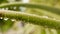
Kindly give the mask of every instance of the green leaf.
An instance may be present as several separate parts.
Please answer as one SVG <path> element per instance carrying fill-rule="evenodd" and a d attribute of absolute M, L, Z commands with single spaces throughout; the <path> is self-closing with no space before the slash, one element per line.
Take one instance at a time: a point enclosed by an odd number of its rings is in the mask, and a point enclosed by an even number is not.
<path fill-rule="evenodd" d="M 40 5 L 32 3 L 27 3 L 27 4 L 16 2 L 18 3 L 14 3 L 8 4 L 10 3 L 0 5 L 0 8 L 3 8 L 16 6 L 18 7 L 19 6 L 31 8 L 41 9 L 54 13 L 58 15 L 60 15 L 60 9 L 48 6 L 44 5 Z"/>

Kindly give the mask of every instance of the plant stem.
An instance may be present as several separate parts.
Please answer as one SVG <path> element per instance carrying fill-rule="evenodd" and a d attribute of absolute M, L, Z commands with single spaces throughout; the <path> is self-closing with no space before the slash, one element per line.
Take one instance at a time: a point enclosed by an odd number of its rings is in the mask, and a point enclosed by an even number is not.
<path fill-rule="evenodd" d="M 32 14 L 25 13 L 21 12 L 10 11 L 6 10 L 0 10 L 0 17 L 5 17 L 10 18 L 14 19 L 13 18 L 21 20 L 27 22 L 34 24 L 39 25 L 46 27 L 58 29 L 60 29 L 60 20 L 54 20 L 50 18 L 47 18 L 40 16 Z"/>

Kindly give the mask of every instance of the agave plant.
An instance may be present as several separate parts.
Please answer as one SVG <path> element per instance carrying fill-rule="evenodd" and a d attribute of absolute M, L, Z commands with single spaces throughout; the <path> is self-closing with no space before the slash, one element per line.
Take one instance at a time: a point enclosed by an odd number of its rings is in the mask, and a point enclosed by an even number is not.
<path fill-rule="evenodd" d="M 57 8 L 56 7 L 52 7 L 58 4 L 56 4 L 57 2 L 59 3 L 58 0 L 55 0 L 55 1 L 57 1 L 56 3 L 55 2 L 53 2 L 54 0 L 52 1 L 52 4 L 50 4 L 51 3 L 50 0 L 49 0 L 50 3 L 49 3 L 50 5 L 47 5 L 47 4 L 43 3 L 43 0 L 41 5 L 41 0 L 40 1 L 39 0 L 35 0 L 36 1 L 32 0 L 32 2 L 29 3 L 22 3 L 22 2 L 18 2 L 18 1 L 17 2 L 9 3 L 5 1 L 4 2 L 6 2 L 6 3 L 3 3 L 3 1 L 1 1 L 2 4 L 0 4 L 0 8 L 1 10 L 0 10 L 0 32 L 1 32 L 1 34 L 9 34 L 9 32 L 10 32 L 10 34 L 60 34 L 59 32 L 60 32 L 60 10 L 59 7 Z M 24 12 L 21 11 L 21 7 L 23 7 L 24 8 L 25 7 L 25 9 Z M 45 1 L 44 2 L 48 3 L 48 1 L 47 0 Z M 22 22 L 22 24 L 20 22 Z M 19 26 L 18 28 L 17 26 Z M 12 32 L 10 32 L 12 30 Z M 54 4 L 52 5 L 52 4 Z M 17 23 L 17 22 L 19 22 Z M 8 31 L 10 31 L 8 32 Z M 12 32 L 14 32 L 12 33 Z M 19 32 L 17 33 L 17 32 Z M 34 2 L 33 2 L 34 1 Z M 44 5 L 43 4 L 44 4 Z M 22 33 L 21 33 L 22 32 Z"/>

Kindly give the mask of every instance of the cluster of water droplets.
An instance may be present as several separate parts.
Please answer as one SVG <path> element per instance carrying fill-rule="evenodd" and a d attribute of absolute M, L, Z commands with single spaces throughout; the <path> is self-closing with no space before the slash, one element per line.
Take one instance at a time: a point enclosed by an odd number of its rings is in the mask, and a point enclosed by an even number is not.
<path fill-rule="evenodd" d="M 22 11 L 20 12 L 24 12 L 26 9 L 26 7 L 20 7 L 18 8 Z M 51 20 L 56 20 L 56 18 L 50 18 L 47 16 L 42 16 L 42 18 L 53 19 Z M 23 22 L 22 24 L 23 21 L 19 21 L 21 22 L 17 25 L 20 27 L 24 26 L 23 25 Z M 29 3 L 29 0 L 22 0 L 23 3 Z M 0 10 L 9 10 L 8 6 L 7 8 L 0 8 Z M 7 21 L 9 18 L 6 18 L 0 17 L 0 19 L 3 19 Z M 15 11 L 17 7 L 15 6 L 13 7 L 9 7 L 12 9 L 13 8 Z M 17 21 L 15 19 L 11 19 L 11 21 Z M 52 29 L 51 31 L 53 31 Z M 12 2 L 13 2 L 13 1 L 12 0 Z M 10 1 L 10 3 L 11 3 L 11 2 Z M 29 17 L 29 16 L 28 15 L 28 17 Z M 28 20 L 29 22 L 29 19 Z M 32 20 L 33 20 L 33 19 L 32 18 Z M 23 33 L 23 32 L 22 31 L 22 33 Z M 48 33 L 47 32 L 47 34 L 48 34 Z"/>

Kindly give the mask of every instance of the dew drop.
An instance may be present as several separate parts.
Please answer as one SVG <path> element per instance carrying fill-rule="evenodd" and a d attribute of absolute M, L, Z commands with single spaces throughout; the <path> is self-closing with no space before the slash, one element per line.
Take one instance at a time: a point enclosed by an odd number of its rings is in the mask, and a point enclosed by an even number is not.
<path fill-rule="evenodd" d="M 8 20 L 8 18 L 4 18 L 4 20 Z"/>
<path fill-rule="evenodd" d="M 44 18 L 48 18 L 48 16 L 41 16 Z"/>
<path fill-rule="evenodd" d="M 8 10 L 8 8 L 4 8 L 7 10 Z"/>
<path fill-rule="evenodd" d="M 11 21 L 15 21 L 15 19 L 11 19 Z"/>
<path fill-rule="evenodd" d="M 0 17 L 0 19 L 3 19 L 3 17 Z"/>
<path fill-rule="evenodd" d="M 24 12 L 26 9 L 26 7 L 20 7 L 18 8 L 22 11 L 20 12 Z"/>
<path fill-rule="evenodd" d="M 22 0 L 22 3 L 29 3 L 29 0 Z"/>
<path fill-rule="evenodd" d="M 53 20 L 56 20 L 56 18 L 53 18 Z"/>
<path fill-rule="evenodd" d="M 5 8 L 0 9 L 3 10 L 5 10 Z"/>
<path fill-rule="evenodd" d="M 13 8 L 16 9 L 16 7 Z"/>

